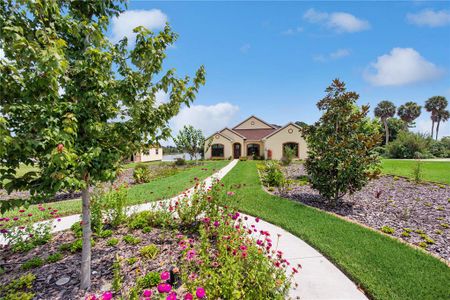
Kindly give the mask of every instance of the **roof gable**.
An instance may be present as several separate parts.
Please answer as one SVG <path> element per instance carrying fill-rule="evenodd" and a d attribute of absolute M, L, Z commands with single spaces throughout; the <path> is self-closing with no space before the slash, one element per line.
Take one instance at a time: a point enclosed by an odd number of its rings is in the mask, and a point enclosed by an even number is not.
<path fill-rule="evenodd" d="M 274 126 L 254 116 L 251 116 L 245 120 L 234 127 L 233 126 L 233 130 L 240 129 L 277 129 Z"/>
<path fill-rule="evenodd" d="M 227 134 L 227 132 L 230 136 L 230 133 L 232 137 L 229 138 L 232 138 L 238 136 L 236 137 L 244 139 L 247 138 L 243 135 L 233 130 L 226 127 L 226 128 L 223 129 L 219 132 L 222 134 L 228 135 Z"/>
<path fill-rule="evenodd" d="M 298 129 L 300 132 L 301 128 L 301 127 L 294 123 L 291 122 L 285 125 L 286 126 L 281 127 L 276 130 L 275 130 L 271 133 L 265 136 L 264 139 L 266 139 L 270 138 L 270 137 L 275 135 L 280 132 L 286 128 L 291 126 Z"/>

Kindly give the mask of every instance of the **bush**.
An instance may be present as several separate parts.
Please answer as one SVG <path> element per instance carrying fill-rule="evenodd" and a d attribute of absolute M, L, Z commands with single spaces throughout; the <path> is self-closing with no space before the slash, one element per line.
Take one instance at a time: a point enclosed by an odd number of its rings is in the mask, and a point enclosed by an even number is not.
<path fill-rule="evenodd" d="M 133 173 L 133 177 L 136 183 L 140 184 L 141 183 L 146 183 L 150 182 L 151 178 L 151 172 L 147 165 L 145 164 L 139 163 L 141 164 L 137 164 L 135 168 Z"/>
<path fill-rule="evenodd" d="M 274 186 L 278 187 L 282 186 L 285 180 L 284 174 L 283 173 L 280 168 L 280 167 L 277 162 L 273 161 L 267 161 L 264 168 L 262 172 L 262 180 L 265 186 Z"/>
<path fill-rule="evenodd" d="M 157 286 L 160 281 L 161 281 L 160 276 L 161 275 L 157 272 L 150 272 L 145 275 L 138 278 L 137 281 L 137 286 L 139 289 L 150 288 Z"/>
<path fill-rule="evenodd" d="M 62 259 L 63 257 L 61 253 L 57 252 L 52 254 L 47 257 L 46 261 L 50 263 L 54 263 Z"/>
<path fill-rule="evenodd" d="M 113 235 L 113 231 L 108 229 L 109 230 L 103 230 L 97 235 L 101 238 L 111 237 Z"/>
<path fill-rule="evenodd" d="M 443 138 L 439 141 L 434 140 L 430 141 L 429 150 L 429 151 L 434 157 L 441 158 L 450 158 L 450 137 L 446 137 L 444 138 Z"/>
<path fill-rule="evenodd" d="M 169 211 L 144 211 L 143 212 L 132 214 L 128 219 L 128 227 L 131 229 L 146 229 L 149 233 L 148 228 L 149 227 L 172 228 L 175 226 L 173 218 Z"/>
<path fill-rule="evenodd" d="M 109 246 L 113 247 L 117 245 L 119 242 L 120 241 L 116 238 L 112 238 L 108 240 L 106 244 Z"/>
<path fill-rule="evenodd" d="M 71 243 L 70 248 L 70 252 L 74 253 L 76 252 L 80 252 L 82 249 L 82 239 L 78 239 Z M 93 239 L 91 239 L 91 247 L 94 247 L 95 245 L 95 243 Z"/>
<path fill-rule="evenodd" d="M 390 143 L 386 147 L 386 153 L 389 158 L 414 159 L 412 158 L 426 158 L 433 157 L 429 151 L 429 147 L 431 142 L 431 139 L 422 134 L 403 131 L 398 134 L 397 139 Z"/>
<path fill-rule="evenodd" d="M 27 270 L 38 267 L 42 266 L 44 263 L 44 262 L 41 258 L 37 257 L 30 259 L 23 263 L 21 267 L 23 270 Z"/>
<path fill-rule="evenodd" d="M 123 237 L 123 241 L 128 244 L 135 245 L 139 244 L 141 241 L 141 239 L 133 236 L 131 235 L 127 235 Z"/>
<path fill-rule="evenodd" d="M 388 226 L 383 226 L 381 229 L 381 231 L 387 234 L 393 234 L 395 231 L 392 227 Z"/>
<path fill-rule="evenodd" d="M 183 158 L 176 158 L 175 162 L 173 163 L 177 166 L 182 166 L 186 165 L 186 160 Z"/>
<path fill-rule="evenodd" d="M 28 273 L 23 275 L 19 278 L 12 281 L 5 286 L 0 286 L 0 294 L 5 297 L 0 299 L 11 300 L 32 300 L 34 297 L 34 293 L 28 292 L 33 288 L 33 283 L 37 277 L 33 273 Z"/>
<path fill-rule="evenodd" d="M 71 227 L 71 231 L 74 233 L 75 237 L 80 238 L 82 237 L 82 229 L 81 222 L 78 222 L 74 223 Z"/>
<path fill-rule="evenodd" d="M 297 152 L 297 149 L 293 149 L 287 146 L 285 146 L 284 149 L 284 154 L 281 160 L 282 164 L 286 166 L 290 165 Z"/>
<path fill-rule="evenodd" d="M 243 156 L 239 157 L 239 160 L 242 161 L 246 161 L 249 159 L 247 157 Z"/>

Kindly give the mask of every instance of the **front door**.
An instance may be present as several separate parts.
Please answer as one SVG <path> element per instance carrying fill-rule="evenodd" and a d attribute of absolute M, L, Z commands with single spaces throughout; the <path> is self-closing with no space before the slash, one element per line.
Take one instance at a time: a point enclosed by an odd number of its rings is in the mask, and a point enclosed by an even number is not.
<path fill-rule="evenodd" d="M 236 143 L 233 145 L 234 149 L 234 158 L 236 159 L 240 157 L 241 155 L 241 144 L 237 143 Z"/>

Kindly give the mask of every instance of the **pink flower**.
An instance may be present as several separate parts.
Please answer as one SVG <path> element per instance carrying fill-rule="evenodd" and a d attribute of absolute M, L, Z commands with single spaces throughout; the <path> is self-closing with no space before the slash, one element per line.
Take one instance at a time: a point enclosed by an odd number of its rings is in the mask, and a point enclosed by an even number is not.
<path fill-rule="evenodd" d="M 14 217 L 13 220 L 16 221 L 20 219 L 18 217 Z"/>
<path fill-rule="evenodd" d="M 21 213 L 26 212 L 24 211 L 26 210 L 22 209 L 18 211 Z"/>
<path fill-rule="evenodd" d="M 112 293 L 110 292 L 104 292 L 101 299 L 104 300 L 111 300 L 113 297 Z"/>
<path fill-rule="evenodd" d="M 166 300 L 177 300 L 177 296 L 175 292 L 173 292 L 169 294 L 166 298 Z"/>
<path fill-rule="evenodd" d="M 255 219 L 256 222 L 259 222 L 260 220 L 257 216 Z"/>
<path fill-rule="evenodd" d="M 219 221 L 215 221 L 214 224 L 214 225 L 216 228 L 219 227 L 220 224 Z"/>
<path fill-rule="evenodd" d="M 94 294 L 92 295 L 85 296 L 87 297 L 84 299 L 89 300 L 97 300 L 96 296 Z"/>
<path fill-rule="evenodd" d="M 170 292 L 172 288 L 170 284 L 166 283 L 162 283 L 157 286 L 157 289 L 160 294 L 161 293 L 168 293 Z"/>
<path fill-rule="evenodd" d="M 170 273 L 166 271 L 164 273 L 163 271 L 160 275 L 161 280 L 169 280 L 170 278 Z"/>
<path fill-rule="evenodd" d="M 190 273 L 188 277 L 188 279 L 192 281 L 196 279 L 197 278 L 197 274 L 195 273 Z"/>
<path fill-rule="evenodd" d="M 245 245 L 241 245 L 240 248 L 241 251 L 243 251 L 247 250 L 247 247 Z"/>
<path fill-rule="evenodd" d="M 203 299 L 206 295 L 206 293 L 204 289 L 205 288 L 199 287 L 198 287 L 196 291 L 196 295 L 199 299 Z"/>
<path fill-rule="evenodd" d="M 231 191 L 228 191 L 227 194 L 228 196 L 232 196 L 236 194 L 235 193 Z"/>
<path fill-rule="evenodd" d="M 193 300 L 193 297 L 191 293 L 187 293 L 184 297 L 184 300 Z"/>
<path fill-rule="evenodd" d="M 191 249 L 192 250 L 188 250 L 186 254 L 187 261 L 188 260 L 193 260 L 195 258 L 196 254 L 195 250 Z"/>
<path fill-rule="evenodd" d="M 152 296 L 152 291 L 147 289 L 143 291 L 143 297 L 144 297 L 148 298 Z"/>

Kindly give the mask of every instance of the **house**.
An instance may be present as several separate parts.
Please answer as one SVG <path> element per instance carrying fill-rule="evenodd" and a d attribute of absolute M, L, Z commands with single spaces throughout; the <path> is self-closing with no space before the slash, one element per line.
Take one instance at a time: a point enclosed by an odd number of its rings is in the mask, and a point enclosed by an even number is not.
<path fill-rule="evenodd" d="M 131 159 L 131 162 L 142 162 L 157 161 L 161 161 L 163 157 L 163 150 L 160 146 L 156 146 L 150 148 L 146 151 L 132 155 Z"/>
<path fill-rule="evenodd" d="M 284 126 L 280 126 L 268 123 L 254 116 L 251 116 L 232 128 L 225 128 L 213 134 L 205 140 L 205 159 L 218 158 L 222 158 L 226 159 L 230 158 L 249 157 L 262 157 L 266 159 L 272 159 L 279 160 L 284 156 L 285 148 L 288 147 L 294 150 L 297 159 L 305 159 L 307 155 L 307 144 L 300 131 L 300 127 L 293 123 L 289 123 Z"/>

